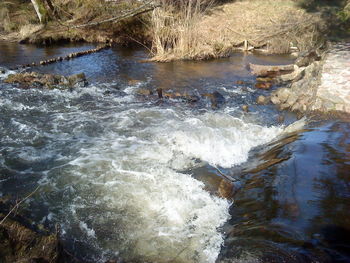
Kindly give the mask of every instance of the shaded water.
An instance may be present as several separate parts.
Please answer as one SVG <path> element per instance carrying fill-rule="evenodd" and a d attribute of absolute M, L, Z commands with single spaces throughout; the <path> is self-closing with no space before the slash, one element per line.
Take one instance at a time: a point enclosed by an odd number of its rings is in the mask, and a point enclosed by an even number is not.
<path fill-rule="evenodd" d="M 90 83 L 89 87 L 68 91 L 31 89 L 23 90 L 0 82 L 0 194 L 22 197 L 40 185 L 40 191 L 28 201 L 22 212 L 37 225 L 42 225 L 53 230 L 59 224 L 66 249 L 84 262 L 104 262 L 110 258 L 128 262 L 349 262 L 350 192 L 349 163 L 349 123 L 339 120 L 320 121 L 315 118 L 308 120 L 305 126 L 300 125 L 288 126 L 297 120 L 293 114 L 285 113 L 285 122 L 278 123 L 279 112 L 272 105 L 262 106 L 254 104 L 257 96 L 268 92 L 253 89 L 254 79 L 246 68 L 248 62 L 278 64 L 291 62 L 289 57 L 234 54 L 231 58 L 207 62 L 141 63 L 147 57 L 143 50 L 115 48 L 84 57 L 34 69 L 41 72 L 68 75 L 85 71 Z M 4 43 L 0 43 L 0 66 L 9 67 L 92 47 L 87 45 L 41 48 Z M 137 94 L 137 89 L 158 87 L 190 93 L 200 97 L 204 93 L 219 91 L 226 101 L 213 110 L 209 99 L 203 98 L 194 104 L 179 100 L 159 100 L 154 97 L 146 98 Z M 236 191 L 225 199 L 219 197 L 220 186 L 229 177 Z M 241 107 L 244 103 L 250 106 L 250 113 L 242 112 Z M 244 80 L 246 84 L 237 86 L 236 80 Z"/>

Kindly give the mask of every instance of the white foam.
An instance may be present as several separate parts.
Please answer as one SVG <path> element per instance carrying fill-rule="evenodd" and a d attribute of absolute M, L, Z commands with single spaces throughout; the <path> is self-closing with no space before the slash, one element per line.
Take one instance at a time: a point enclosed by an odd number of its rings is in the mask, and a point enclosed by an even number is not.
<path fill-rule="evenodd" d="M 209 195 L 203 188 L 202 183 L 188 176 L 166 168 L 154 167 L 150 168 L 144 167 L 143 171 L 121 169 L 118 161 L 107 162 L 100 157 L 98 161 L 94 158 L 89 162 L 85 159 L 77 160 L 73 162 L 85 171 L 85 177 L 94 190 L 98 189 L 103 205 L 108 207 L 114 214 L 101 214 L 94 217 L 96 221 L 108 225 L 115 220 L 119 221 L 115 230 L 119 235 L 123 233 L 128 246 L 132 246 L 132 254 L 123 256 L 141 258 L 146 261 L 157 262 L 164 260 L 171 260 L 177 257 L 177 262 L 214 262 L 219 253 L 223 238 L 222 234 L 217 230 L 228 218 L 228 209 L 229 205 L 227 201 Z M 82 178 L 82 171 L 78 169 L 79 178 Z M 199 260 L 193 260 L 196 254 Z M 115 249 L 122 244 L 115 244 Z"/>
<path fill-rule="evenodd" d="M 82 89 L 78 89 L 71 92 L 55 90 L 37 90 L 29 91 L 47 96 L 52 95 L 55 99 L 52 104 L 40 105 L 37 110 L 50 113 L 50 121 L 42 132 L 39 124 L 31 126 L 16 119 L 11 124 L 19 130 L 18 134 L 23 137 L 32 130 L 52 140 L 54 148 L 58 141 L 64 141 L 74 137 L 73 146 L 65 144 L 67 154 L 67 158 L 74 158 L 69 164 L 55 167 L 57 171 L 45 174 L 40 183 L 48 185 L 56 191 L 63 191 L 65 202 L 55 216 L 62 222 L 62 232 L 75 234 L 74 238 L 85 242 L 87 236 L 102 251 L 111 251 L 130 261 L 167 262 L 203 262 L 214 263 L 220 251 L 224 236 L 220 228 L 229 218 L 229 201 L 211 195 L 203 189 L 203 184 L 190 176 L 180 172 L 205 163 L 217 166 L 230 167 L 246 161 L 250 150 L 255 147 L 269 142 L 285 130 L 281 127 L 266 127 L 247 122 L 231 116 L 226 112 L 196 114 L 189 110 L 178 108 L 167 109 L 154 107 L 150 108 L 131 103 L 133 88 L 129 89 L 130 94 L 123 97 L 104 96 L 102 89 L 92 86 Z M 42 155 L 27 148 L 20 157 L 33 161 L 40 161 L 50 157 L 48 153 L 59 157 L 62 150 L 48 148 L 43 150 Z M 87 110 L 73 100 L 81 98 L 83 94 L 90 94 L 92 107 Z M 94 132 L 99 126 L 103 127 L 102 132 Z M 81 231 L 78 235 L 73 231 Z"/>
<path fill-rule="evenodd" d="M 79 225 L 80 229 L 86 233 L 88 237 L 95 237 L 95 231 L 93 229 L 89 228 L 85 222 L 81 221 L 80 220 Z"/>
<path fill-rule="evenodd" d="M 179 262 L 215 262 L 223 241 L 223 234 L 219 229 L 229 217 L 228 210 L 230 205 L 228 201 L 211 195 L 203 189 L 203 184 L 189 175 L 177 172 L 198 165 L 197 160 L 224 167 L 231 167 L 247 160 L 249 151 L 254 147 L 269 142 L 285 130 L 281 127 L 265 127 L 247 122 L 223 113 L 208 113 L 201 115 L 195 115 L 170 109 L 137 109 L 133 108 L 115 114 L 116 121 L 111 123 L 110 132 L 94 142 L 94 147 L 81 149 L 79 157 L 69 163 L 74 167 L 72 172 L 82 188 L 81 193 L 94 193 L 93 204 L 109 208 L 94 216 L 94 220 L 103 225 L 115 225 L 115 235 L 122 239 L 109 247 L 113 251 L 119 251 L 128 260 L 139 259 L 152 262 L 174 261 Z M 82 220 L 79 211 L 87 202 L 79 197 L 74 200 L 71 213 L 76 220 Z M 129 248 L 128 252 L 123 254 L 125 247 Z M 116 132 L 124 135 L 116 136 Z M 97 230 L 96 237 L 101 234 Z"/>
<path fill-rule="evenodd" d="M 198 118 L 187 118 L 181 128 L 173 132 L 169 137 L 170 145 L 183 153 L 189 158 L 197 158 L 213 165 L 228 168 L 246 161 L 248 158 L 248 154 L 251 149 L 259 145 L 265 144 L 273 139 L 284 130 L 280 127 L 267 127 L 246 123 L 239 119 L 226 114 L 214 113 L 208 113 Z"/>
<path fill-rule="evenodd" d="M 6 79 L 9 75 L 14 74 L 18 73 L 17 72 L 12 70 L 8 70 L 4 69 L 5 71 L 5 73 L 0 73 L 0 81 L 2 79 Z"/>

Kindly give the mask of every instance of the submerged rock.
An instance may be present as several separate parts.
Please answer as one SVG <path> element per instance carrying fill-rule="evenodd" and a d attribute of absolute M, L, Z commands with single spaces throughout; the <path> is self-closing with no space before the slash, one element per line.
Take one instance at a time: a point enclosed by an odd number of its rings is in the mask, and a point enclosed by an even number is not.
<path fill-rule="evenodd" d="M 274 77 L 280 74 L 285 74 L 294 71 L 294 64 L 284 65 L 261 65 L 250 63 L 249 66 L 250 70 L 251 68 L 251 73 L 254 75 L 262 77 Z"/>
<path fill-rule="evenodd" d="M 153 95 L 153 91 L 149 89 L 145 88 L 141 88 L 137 90 L 137 94 L 139 95 L 146 96 Z"/>
<path fill-rule="evenodd" d="M 242 108 L 243 111 L 245 112 L 249 112 L 249 106 L 247 105 L 243 105 Z"/>
<path fill-rule="evenodd" d="M 225 198 L 231 198 L 233 194 L 234 190 L 234 186 L 233 186 L 232 182 L 229 181 L 225 179 L 222 179 L 219 185 L 218 189 L 218 193 L 220 197 Z"/>
<path fill-rule="evenodd" d="M 141 84 L 142 82 L 142 81 L 135 79 L 131 79 L 129 80 L 128 81 L 128 85 L 132 85 L 132 86 Z"/>
<path fill-rule="evenodd" d="M 202 94 L 203 97 L 208 97 L 210 99 L 212 108 L 215 109 L 216 109 L 222 106 L 225 102 L 226 101 L 223 95 L 217 91 L 210 93 Z"/>
<path fill-rule="evenodd" d="M 284 115 L 278 115 L 277 120 L 278 123 L 283 123 L 285 119 Z"/>
<path fill-rule="evenodd" d="M 262 105 L 267 104 L 269 99 L 266 97 L 262 95 L 258 96 L 258 97 L 256 101 L 258 105 L 259 104 Z"/>
<path fill-rule="evenodd" d="M 35 72 L 26 72 L 24 73 L 18 73 L 9 75 L 4 81 L 6 83 L 15 83 L 19 84 L 19 87 L 25 89 L 32 88 L 65 89 L 80 87 L 84 87 L 88 84 L 84 73 L 81 73 L 67 77 L 59 75 L 49 74 L 43 74 Z"/>
<path fill-rule="evenodd" d="M 68 77 L 69 86 L 72 87 L 84 87 L 88 85 L 88 83 L 86 79 L 86 77 L 84 73 L 77 73 L 79 74 L 72 75 Z M 62 82 L 66 81 L 64 80 L 66 79 L 62 79 L 63 80 Z"/>

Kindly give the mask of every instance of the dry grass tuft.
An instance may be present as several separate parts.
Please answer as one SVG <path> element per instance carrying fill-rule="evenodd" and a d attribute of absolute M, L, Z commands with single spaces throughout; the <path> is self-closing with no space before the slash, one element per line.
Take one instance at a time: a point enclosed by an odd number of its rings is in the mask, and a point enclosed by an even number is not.
<path fill-rule="evenodd" d="M 155 54 L 154 61 L 166 61 L 178 59 L 204 59 L 228 56 L 236 48 L 248 43 L 248 48 L 265 48 L 268 53 L 289 53 L 292 45 L 300 50 L 305 50 L 315 46 L 322 38 L 322 22 L 320 17 L 314 14 L 309 14 L 297 5 L 296 1 L 288 0 L 247 0 L 243 1 L 231 2 L 208 10 L 198 9 L 189 16 L 186 7 L 177 12 L 170 4 L 153 13 L 153 50 Z M 195 0 L 196 3 L 201 1 Z"/>
<path fill-rule="evenodd" d="M 22 26 L 19 31 L 19 35 L 21 39 L 24 39 L 37 32 L 42 29 L 43 29 L 43 25 L 37 24 L 28 24 L 23 26 Z"/>
<path fill-rule="evenodd" d="M 195 0 L 191 1 L 181 0 L 177 2 L 162 0 L 161 3 L 162 8 L 159 8 L 153 11 L 151 28 L 152 34 L 152 51 L 155 55 L 154 60 L 159 61 L 168 61 L 181 58 L 182 59 L 203 59 L 210 56 L 201 44 L 200 38 L 201 36 L 196 29 L 196 27 L 200 22 L 206 9 L 211 6 L 212 1 L 200 0 Z"/>

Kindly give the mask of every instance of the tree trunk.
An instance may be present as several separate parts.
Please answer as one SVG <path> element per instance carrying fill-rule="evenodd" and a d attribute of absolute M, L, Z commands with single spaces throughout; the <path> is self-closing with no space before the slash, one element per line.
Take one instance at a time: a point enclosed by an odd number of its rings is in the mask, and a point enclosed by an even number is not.
<path fill-rule="evenodd" d="M 34 7 L 38 17 L 40 21 L 40 23 L 45 24 L 48 22 L 49 18 L 49 14 L 47 9 L 45 5 L 45 1 L 43 0 L 31 0 L 32 3 Z"/>

